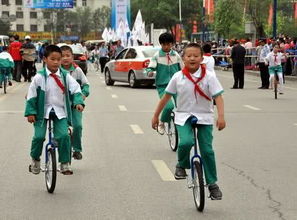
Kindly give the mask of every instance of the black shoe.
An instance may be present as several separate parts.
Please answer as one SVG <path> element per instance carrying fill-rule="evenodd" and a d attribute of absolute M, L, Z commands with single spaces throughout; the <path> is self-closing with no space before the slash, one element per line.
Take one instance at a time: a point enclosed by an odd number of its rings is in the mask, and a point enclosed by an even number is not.
<path fill-rule="evenodd" d="M 229 89 L 238 89 L 238 87 L 232 87 Z"/>
<path fill-rule="evenodd" d="M 74 152 L 73 154 L 73 158 L 77 160 L 81 160 L 82 158 L 82 154 L 79 152 Z"/>
<path fill-rule="evenodd" d="M 186 179 L 187 175 L 185 169 L 180 167 L 176 167 L 175 174 L 176 175 L 174 175 L 176 180 L 185 179 Z"/>
<path fill-rule="evenodd" d="M 212 184 L 208 186 L 208 187 L 210 194 L 210 198 L 213 200 L 221 200 L 222 198 L 222 193 L 217 184 Z"/>
<path fill-rule="evenodd" d="M 0 88 L 2 88 L 2 85 L 0 85 Z"/>
<path fill-rule="evenodd" d="M 12 82 L 10 81 L 8 81 L 8 85 L 11 86 L 12 86 Z"/>
<path fill-rule="evenodd" d="M 257 88 L 259 89 L 264 89 L 264 87 L 262 86 L 260 87 Z"/>

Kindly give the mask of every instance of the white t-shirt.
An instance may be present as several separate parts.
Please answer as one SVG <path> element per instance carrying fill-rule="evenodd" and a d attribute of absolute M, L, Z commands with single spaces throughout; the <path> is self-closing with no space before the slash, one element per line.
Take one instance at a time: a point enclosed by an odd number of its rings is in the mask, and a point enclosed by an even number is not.
<path fill-rule="evenodd" d="M 200 95 L 196 91 L 196 97 L 194 91 L 195 85 L 180 71 L 173 75 L 165 91 L 169 94 L 177 94 L 177 99 L 175 115 L 175 124 L 183 126 L 188 118 L 193 115 L 198 119 L 197 124 L 201 124 L 212 125 L 214 122 L 214 111 L 213 102 L 208 100 Z M 215 74 L 211 72 L 206 70 L 206 75 L 198 84 L 202 91 L 210 98 L 215 97 L 223 93 L 223 89 Z M 201 72 L 200 68 L 192 75 L 195 80 L 200 76 Z"/>
<path fill-rule="evenodd" d="M 215 61 L 213 57 L 214 56 L 203 56 L 203 59 L 202 64 L 205 64 L 206 65 L 206 69 L 210 71 L 214 72 Z"/>

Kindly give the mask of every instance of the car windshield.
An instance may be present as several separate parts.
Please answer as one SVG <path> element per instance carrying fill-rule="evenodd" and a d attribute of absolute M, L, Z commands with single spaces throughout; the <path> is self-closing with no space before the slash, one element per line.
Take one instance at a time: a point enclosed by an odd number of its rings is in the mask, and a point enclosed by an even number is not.
<path fill-rule="evenodd" d="M 148 58 L 153 57 L 155 53 L 160 49 L 158 48 L 149 48 L 142 50 L 144 57 Z"/>

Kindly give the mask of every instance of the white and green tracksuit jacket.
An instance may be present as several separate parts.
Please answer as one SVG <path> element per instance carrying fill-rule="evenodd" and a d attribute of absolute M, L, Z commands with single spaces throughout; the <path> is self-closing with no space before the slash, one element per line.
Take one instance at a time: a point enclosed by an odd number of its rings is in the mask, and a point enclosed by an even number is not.
<path fill-rule="evenodd" d="M 155 83 L 157 87 L 163 87 L 167 86 L 167 85 L 174 74 L 175 73 L 179 71 L 183 68 L 183 62 L 181 58 L 177 52 L 173 50 L 171 50 L 168 54 L 168 56 L 161 48 L 153 57 L 151 60 L 147 69 L 147 72 L 156 71 L 156 74 Z"/>
<path fill-rule="evenodd" d="M 25 113 L 25 117 L 31 115 L 35 115 L 37 120 L 43 120 L 45 112 L 45 106 L 46 88 L 47 78 L 46 69 L 44 68 L 35 75 L 29 87 L 26 103 Z M 68 72 L 61 68 L 60 67 L 60 71 L 62 82 L 65 87 L 65 111 L 67 115 L 67 119 L 70 126 L 72 124 L 71 108 L 79 104 L 84 105 L 81 90 L 79 85 L 72 77 Z"/>

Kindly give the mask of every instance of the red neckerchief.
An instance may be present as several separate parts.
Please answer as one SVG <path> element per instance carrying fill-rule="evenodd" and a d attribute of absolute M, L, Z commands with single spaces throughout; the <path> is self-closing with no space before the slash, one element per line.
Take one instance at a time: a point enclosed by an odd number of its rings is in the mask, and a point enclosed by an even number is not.
<path fill-rule="evenodd" d="M 172 61 L 170 57 L 170 54 L 168 53 L 166 53 L 167 61 L 169 65 L 170 61 L 172 64 Z"/>
<path fill-rule="evenodd" d="M 77 66 L 78 67 L 80 66 L 78 65 L 74 62 L 72 64 L 76 70 Z"/>
<path fill-rule="evenodd" d="M 197 99 L 196 92 L 200 93 L 198 94 L 200 95 L 209 101 L 211 101 L 211 97 L 210 99 L 202 90 L 198 84 L 206 75 L 206 70 L 205 65 L 201 65 L 201 74 L 199 78 L 195 81 L 192 77 L 189 71 L 186 67 L 183 68 L 182 73 L 193 83 L 195 87 L 194 86 L 194 91 L 196 99 Z"/>
<path fill-rule="evenodd" d="M 50 76 L 53 77 L 53 78 L 58 86 L 62 91 L 64 94 L 65 90 L 65 87 L 61 81 L 58 77 L 59 76 L 54 73 L 51 73 Z"/>
<path fill-rule="evenodd" d="M 204 53 L 204 56 L 208 56 L 208 57 L 213 55 L 210 53 Z"/>

